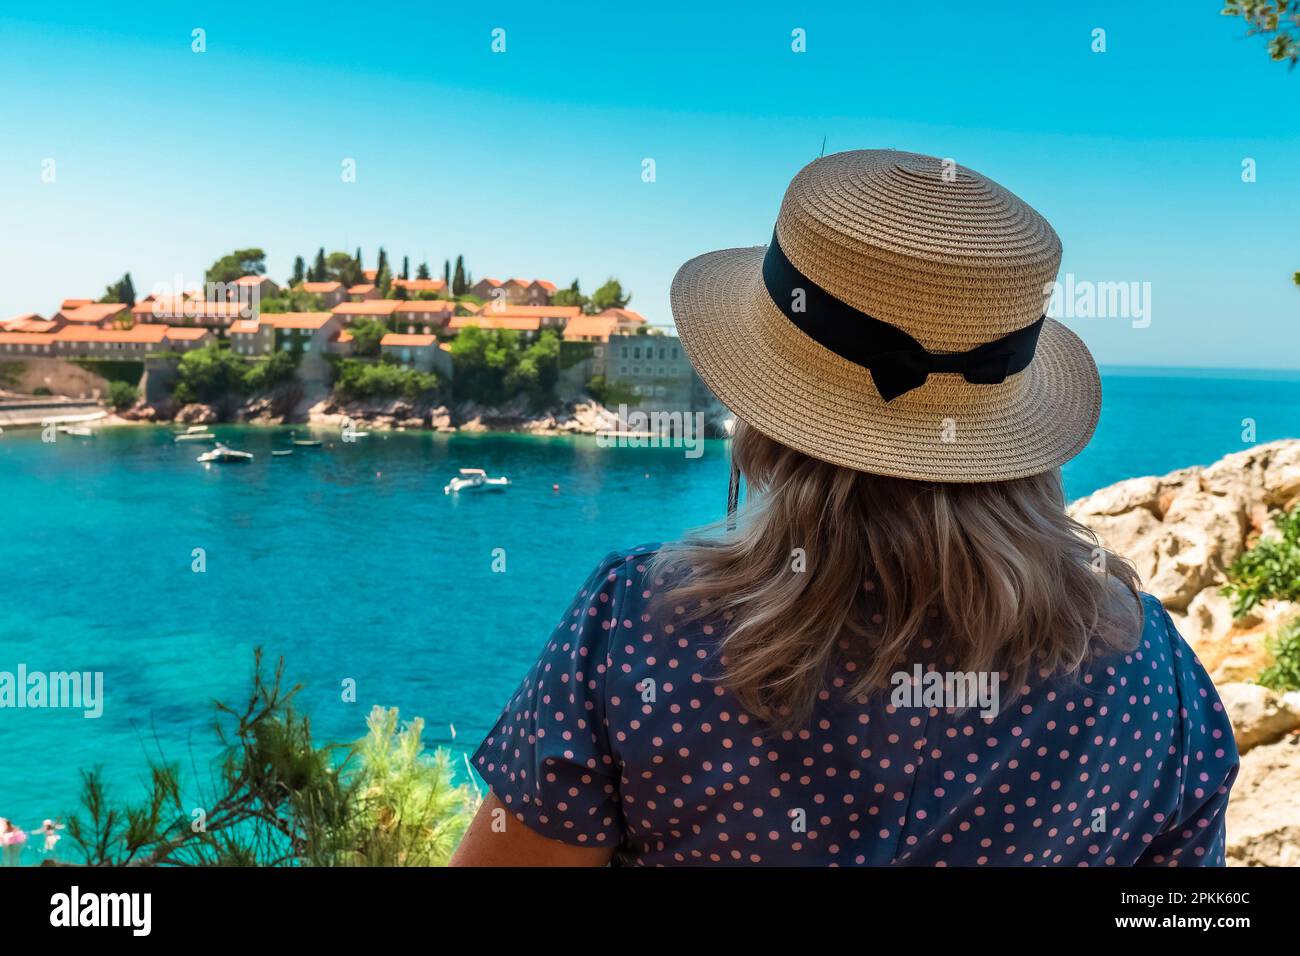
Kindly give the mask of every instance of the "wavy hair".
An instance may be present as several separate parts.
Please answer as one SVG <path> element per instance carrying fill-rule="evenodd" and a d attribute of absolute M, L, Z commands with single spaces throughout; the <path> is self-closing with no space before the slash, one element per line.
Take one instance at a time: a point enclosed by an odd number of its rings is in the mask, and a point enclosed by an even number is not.
<path fill-rule="evenodd" d="M 838 653 L 858 661 L 842 691 L 848 699 L 887 687 L 891 673 L 926 658 L 962 672 L 999 672 L 1012 692 L 1001 696 L 1005 707 L 1033 674 L 1073 675 L 1096 654 L 1135 647 L 1143 623 L 1137 573 L 1128 561 L 1101 548 L 1094 534 L 1067 515 L 1059 469 L 1010 481 L 965 484 L 915 481 L 873 475 L 820 461 L 777 443 L 738 420 L 731 454 L 748 484 L 747 500 L 734 531 L 719 523 L 659 552 L 654 571 L 666 584 L 657 599 L 678 610 L 680 620 L 723 620 L 722 680 L 751 714 L 773 727 L 788 729 L 806 724 Z"/>

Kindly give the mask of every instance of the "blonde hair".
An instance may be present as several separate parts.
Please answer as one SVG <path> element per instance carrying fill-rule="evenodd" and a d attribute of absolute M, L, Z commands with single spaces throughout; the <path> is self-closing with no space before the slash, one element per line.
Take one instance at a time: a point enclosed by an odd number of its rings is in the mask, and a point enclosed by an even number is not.
<path fill-rule="evenodd" d="M 1129 562 L 1100 548 L 1093 534 L 1066 514 L 1059 470 L 1010 481 L 966 484 L 911 481 L 873 475 L 826 463 L 787 448 L 738 421 L 731 454 L 748 484 L 748 499 L 734 531 L 715 526 L 662 550 L 654 570 L 666 586 L 658 599 L 684 619 L 725 621 L 722 680 L 751 714 L 774 727 L 789 728 L 806 723 L 838 650 L 861 662 L 843 688 L 846 699 L 880 690 L 899 666 L 915 663 L 921 651 L 961 672 L 1003 672 L 1010 690 L 1001 703 L 1013 701 L 1033 671 L 1069 676 L 1100 651 L 1132 649 L 1141 631 L 1142 615 L 1137 574 Z"/>

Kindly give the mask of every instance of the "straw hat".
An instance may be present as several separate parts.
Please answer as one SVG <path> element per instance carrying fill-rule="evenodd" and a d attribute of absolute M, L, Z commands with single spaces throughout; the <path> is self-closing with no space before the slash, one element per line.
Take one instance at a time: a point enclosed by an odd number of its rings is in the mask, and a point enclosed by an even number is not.
<path fill-rule="evenodd" d="M 785 193 L 771 246 L 721 250 L 694 258 L 681 267 L 672 285 L 672 307 L 681 341 L 704 382 L 739 418 L 785 446 L 838 465 L 893 477 L 951 482 L 1006 480 L 1040 473 L 1068 461 L 1088 443 L 1099 416 L 1101 389 L 1096 365 L 1080 338 L 1044 313 L 1061 258 L 1060 240 L 1045 219 L 1016 195 L 973 170 L 933 157 L 884 149 L 834 153 L 801 169 Z"/>

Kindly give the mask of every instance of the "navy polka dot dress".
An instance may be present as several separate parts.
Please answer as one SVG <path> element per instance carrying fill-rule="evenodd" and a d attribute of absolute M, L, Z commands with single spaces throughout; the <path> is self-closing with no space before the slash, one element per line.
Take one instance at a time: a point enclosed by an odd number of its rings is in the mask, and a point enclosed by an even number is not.
<path fill-rule="evenodd" d="M 846 670 L 833 672 L 808 725 L 800 731 L 773 733 L 747 714 L 719 681 L 719 627 L 674 623 L 671 609 L 654 616 L 646 610 L 655 585 L 646 572 L 653 546 L 608 555 L 586 583 L 472 761 L 496 795 L 529 829 L 574 846 L 615 847 L 613 862 L 625 865 L 1203 866 L 1224 864 L 1224 819 L 1239 761 L 1229 722 L 1208 676 L 1157 600 L 1144 595 L 1145 631 L 1133 652 L 1101 659 L 1072 680 L 1044 680 L 989 718 L 978 711 L 892 705 L 889 692 L 845 701 Z"/>

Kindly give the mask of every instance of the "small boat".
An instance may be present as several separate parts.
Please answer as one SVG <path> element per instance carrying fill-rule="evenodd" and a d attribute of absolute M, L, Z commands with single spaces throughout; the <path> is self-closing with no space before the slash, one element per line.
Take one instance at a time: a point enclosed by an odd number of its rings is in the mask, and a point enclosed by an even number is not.
<path fill-rule="evenodd" d="M 174 436 L 174 442 L 206 442 L 215 441 L 216 437 L 210 430 L 208 425 L 193 425 Z"/>
<path fill-rule="evenodd" d="M 195 460 L 201 463 L 245 463 L 250 462 L 255 458 L 252 453 L 235 450 L 218 443 L 214 449 L 198 456 Z"/>
<path fill-rule="evenodd" d="M 285 450 L 272 450 L 272 457 L 281 457 L 290 456 L 294 453 L 292 449 Z"/>
<path fill-rule="evenodd" d="M 90 428 L 83 426 L 60 426 L 58 430 L 64 434 L 77 437 L 94 437 L 94 433 Z"/>
<path fill-rule="evenodd" d="M 511 485 L 508 477 L 488 477 L 484 469 L 470 468 L 461 468 L 458 477 L 452 479 L 444 488 L 444 494 L 456 493 L 462 490 L 476 490 L 503 491 Z"/>
<path fill-rule="evenodd" d="M 323 444 L 322 440 L 316 439 L 293 439 L 293 445 L 299 447 L 319 447 Z"/>

